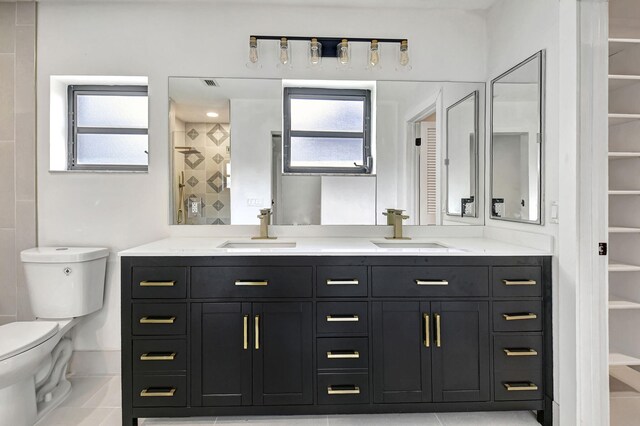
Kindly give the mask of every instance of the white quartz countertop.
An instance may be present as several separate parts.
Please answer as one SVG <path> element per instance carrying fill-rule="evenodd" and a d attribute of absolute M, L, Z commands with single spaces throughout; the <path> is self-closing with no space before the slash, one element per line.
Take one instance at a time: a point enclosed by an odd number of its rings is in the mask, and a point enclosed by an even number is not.
<path fill-rule="evenodd" d="M 272 240 L 252 240 L 246 237 L 233 238 L 189 237 L 172 237 L 118 252 L 119 256 L 288 256 L 457 256 L 552 256 L 550 252 L 485 238 L 418 238 L 410 240 L 391 241 L 380 238 L 282 238 Z M 295 247 L 259 247 L 249 246 L 253 243 L 264 245 L 270 244 L 295 243 Z M 399 247 L 383 248 L 376 246 L 374 243 L 395 243 L 411 247 Z M 240 243 L 246 246 L 241 248 L 221 248 L 227 243 Z M 421 248 L 414 245 L 434 243 L 445 247 Z"/>

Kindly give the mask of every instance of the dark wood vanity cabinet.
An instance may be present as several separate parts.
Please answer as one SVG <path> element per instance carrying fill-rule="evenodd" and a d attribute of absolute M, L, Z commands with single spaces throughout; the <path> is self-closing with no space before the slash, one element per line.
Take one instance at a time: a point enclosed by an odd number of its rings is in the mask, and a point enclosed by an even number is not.
<path fill-rule="evenodd" d="M 550 426 L 553 388 L 550 257 L 400 256 L 343 257 L 337 256 L 228 256 L 220 257 L 122 257 L 122 313 L 123 423 L 135 425 L 139 417 L 176 417 L 199 416 L 460 411 L 537 410 L 539 422 Z"/>

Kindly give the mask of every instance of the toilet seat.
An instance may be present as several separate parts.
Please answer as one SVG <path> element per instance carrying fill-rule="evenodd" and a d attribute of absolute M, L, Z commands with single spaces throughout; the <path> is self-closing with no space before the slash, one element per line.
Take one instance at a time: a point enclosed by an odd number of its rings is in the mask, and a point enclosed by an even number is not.
<path fill-rule="evenodd" d="M 0 361 L 2 361 L 27 351 L 46 341 L 56 335 L 59 327 L 57 322 L 49 321 L 24 321 L 22 322 L 15 322 L 0 326 Z"/>

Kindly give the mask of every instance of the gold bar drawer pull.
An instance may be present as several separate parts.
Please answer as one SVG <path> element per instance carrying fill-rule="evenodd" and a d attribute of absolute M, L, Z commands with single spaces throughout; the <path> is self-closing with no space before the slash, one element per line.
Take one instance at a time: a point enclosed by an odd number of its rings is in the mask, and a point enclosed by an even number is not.
<path fill-rule="evenodd" d="M 140 360 L 143 361 L 171 361 L 175 360 L 176 354 L 175 352 L 171 352 L 153 353 L 149 352 L 151 353 L 144 353 L 140 356 Z"/>
<path fill-rule="evenodd" d="M 501 281 L 504 283 L 502 284 L 509 286 L 526 286 L 535 285 L 538 283 L 534 280 L 511 280 L 505 279 Z"/>
<path fill-rule="evenodd" d="M 446 280 L 424 280 L 416 279 L 415 281 L 417 285 L 424 286 L 446 286 L 450 283 Z"/>
<path fill-rule="evenodd" d="M 527 382 L 523 382 L 525 383 L 504 383 L 504 387 L 505 387 L 507 391 L 536 391 L 538 390 L 538 386 L 533 383 Z"/>
<path fill-rule="evenodd" d="M 240 280 L 236 280 L 235 283 L 236 286 L 265 286 L 269 285 L 267 280 L 247 281 Z"/>
<path fill-rule="evenodd" d="M 360 355 L 358 351 L 328 351 L 327 354 L 327 358 L 330 359 L 359 359 Z"/>
<path fill-rule="evenodd" d="M 357 315 L 340 315 L 336 316 L 332 315 L 327 315 L 326 320 L 328 322 L 358 322 L 359 320 L 359 316 Z"/>
<path fill-rule="evenodd" d="M 145 317 L 140 318 L 139 323 L 142 324 L 174 324 L 177 317 L 173 316 L 165 317 L 147 316 L 143 316 Z"/>
<path fill-rule="evenodd" d="M 140 287 L 171 287 L 175 286 L 176 282 L 177 281 L 142 281 L 139 283 Z"/>
<path fill-rule="evenodd" d="M 326 282 L 327 285 L 359 285 L 359 280 L 355 279 L 344 280 L 340 280 L 328 279 Z"/>
<path fill-rule="evenodd" d="M 140 394 L 141 397 L 173 397 L 176 391 L 176 388 L 149 388 L 141 390 Z"/>
<path fill-rule="evenodd" d="M 357 386 L 329 386 L 327 389 L 327 393 L 330 395 L 353 395 L 360 394 L 360 388 Z"/>
<path fill-rule="evenodd" d="M 537 351 L 533 349 L 521 348 L 507 348 L 503 349 L 505 354 L 510 357 L 517 356 L 537 356 L 538 352 Z"/>
<path fill-rule="evenodd" d="M 503 318 L 507 321 L 526 320 L 530 320 L 537 319 L 537 315 L 534 313 L 518 313 L 516 314 L 503 314 Z"/>

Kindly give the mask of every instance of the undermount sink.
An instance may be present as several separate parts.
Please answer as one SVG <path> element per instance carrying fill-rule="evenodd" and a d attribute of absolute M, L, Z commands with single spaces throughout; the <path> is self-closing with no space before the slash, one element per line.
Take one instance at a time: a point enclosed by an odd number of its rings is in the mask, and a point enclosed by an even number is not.
<path fill-rule="evenodd" d="M 255 241 L 244 241 L 240 242 L 228 241 L 217 248 L 232 249 L 265 248 L 296 248 L 296 242 L 273 242 L 257 240 Z"/>
<path fill-rule="evenodd" d="M 437 243 L 429 242 L 417 242 L 405 241 L 391 242 L 393 241 L 380 242 L 372 241 L 373 244 L 380 248 L 399 248 L 420 249 L 424 248 L 429 249 L 448 249 L 448 247 Z"/>

